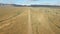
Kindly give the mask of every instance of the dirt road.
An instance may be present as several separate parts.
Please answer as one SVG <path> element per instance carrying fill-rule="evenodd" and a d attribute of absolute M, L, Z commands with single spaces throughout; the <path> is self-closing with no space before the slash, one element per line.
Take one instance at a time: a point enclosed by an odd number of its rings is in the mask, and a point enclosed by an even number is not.
<path fill-rule="evenodd" d="M 39 7 L 41 8 L 39 8 L 35 7 L 37 8 L 29 7 L 9 7 L 7 8 L 0 8 L 0 34 L 60 34 L 60 20 L 59 22 L 60 18 L 60 9 L 46 8 Z"/>

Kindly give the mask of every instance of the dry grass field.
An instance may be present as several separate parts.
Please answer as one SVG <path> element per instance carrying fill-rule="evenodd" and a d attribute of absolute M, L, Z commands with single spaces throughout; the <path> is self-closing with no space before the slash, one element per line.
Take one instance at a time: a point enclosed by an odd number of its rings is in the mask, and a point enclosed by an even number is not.
<path fill-rule="evenodd" d="M 0 34 L 27 34 L 27 28 L 28 24 L 27 26 L 28 22 L 28 17 L 27 14 L 28 16 L 27 9 L 25 8 L 18 8 L 10 7 L 12 8 L 9 7 L 7 8 L 0 8 Z"/>
<path fill-rule="evenodd" d="M 4 8 L 0 8 L 0 34 L 60 34 L 60 9 L 59 8 L 55 8 L 41 7 L 4 7 L 6 8 L 2 7 Z"/>
<path fill-rule="evenodd" d="M 38 7 L 40 8 L 31 8 L 31 17 L 32 25 L 33 27 L 32 26 L 33 34 L 60 34 L 60 9 L 56 8 L 42 8 Z"/>

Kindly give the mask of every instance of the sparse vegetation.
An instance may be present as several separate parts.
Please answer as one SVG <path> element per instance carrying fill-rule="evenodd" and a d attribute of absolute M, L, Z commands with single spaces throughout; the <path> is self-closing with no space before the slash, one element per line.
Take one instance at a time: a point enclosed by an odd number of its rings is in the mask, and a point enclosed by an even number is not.
<path fill-rule="evenodd" d="M 28 11 L 32 12 L 30 14 L 31 16 L 30 20 L 31 18 L 31 24 L 32 22 L 31 26 L 32 24 L 31 28 L 32 26 L 32 33 L 35 34 L 60 34 L 60 9 L 58 8 L 52 8 L 48 7 L 50 8 L 46 7 L 8 7 L 4 8 L 0 8 L 0 27 L 4 25 L 5 24 L 11 23 L 7 26 L 3 26 L 5 27 L 0 28 L 0 34 L 28 34 L 28 30 L 29 32 L 28 27 L 29 27 L 28 22 L 29 18 L 28 17 Z"/>

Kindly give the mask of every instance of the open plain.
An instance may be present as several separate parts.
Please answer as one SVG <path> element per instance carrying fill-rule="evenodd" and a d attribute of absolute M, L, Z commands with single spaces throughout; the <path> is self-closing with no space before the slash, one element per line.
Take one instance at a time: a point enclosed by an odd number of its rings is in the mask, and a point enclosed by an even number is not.
<path fill-rule="evenodd" d="M 0 7 L 0 34 L 60 34 L 60 8 L 55 8 L 51 7 L 53 8 L 47 7 Z"/>

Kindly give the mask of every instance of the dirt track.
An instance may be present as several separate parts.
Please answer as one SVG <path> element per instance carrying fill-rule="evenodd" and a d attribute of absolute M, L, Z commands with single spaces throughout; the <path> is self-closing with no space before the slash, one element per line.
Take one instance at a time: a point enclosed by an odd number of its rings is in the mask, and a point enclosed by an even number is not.
<path fill-rule="evenodd" d="M 60 34 L 60 22 L 59 24 L 60 20 L 59 22 L 60 18 L 60 11 L 59 13 L 60 9 L 56 9 L 50 8 L 52 9 L 48 8 L 38 8 L 26 7 L 14 8 L 15 7 L 10 8 L 10 6 L 8 10 L 8 8 L 0 8 L 0 34 Z"/>
<path fill-rule="evenodd" d="M 19 10 L 20 8 L 11 8 L 11 9 L 9 9 L 11 11 L 10 13 L 8 12 L 9 14 L 7 14 L 7 17 L 4 16 L 5 18 L 2 17 L 2 16 L 1 17 L 3 18 L 1 19 L 1 22 L 0 22 L 0 34 L 27 34 L 27 32 L 28 30 L 27 30 L 28 28 L 27 27 L 29 26 L 27 24 L 28 24 L 28 13 L 27 13 L 27 9 L 23 9 L 23 8 L 21 8 L 22 10 Z M 16 11 L 12 9 L 16 9 Z M 12 13 L 12 10 L 13 10 L 14 12 Z M 7 11 L 7 9 L 4 10 Z M 0 12 L 2 11 L 5 12 L 2 10 Z M 19 13 L 19 11 L 21 12 Z M 11 14 L 13 14 L 11 15 Z M 19 14 L 18 13 L 19 13 Z M 11 17 L 10 17 L 11 16 Z M 8 18 L 9 17 L 9 18 Z"/>
<path fill-rule="evenodd" d="M 60 34 L 60 24 L 59 26 L 60 22 L 59 24 L 60 20 L 59 22 L 60 18 L 59 19 L 60 15 L 59 9 L 51 9 L 47 8 L 49 9 L 44 8 L 46 9 L 42 8 L 44 9 L 40 8 L 31 8 L 31 17 L 32 21 L 31 19 L 32 23 L 33 28 L 32 26 L 33 30 L 32 28 L 33 31 L 33 34 Z M 35 11 L 35 9 L 36 9 L 36 10 Z"/>

